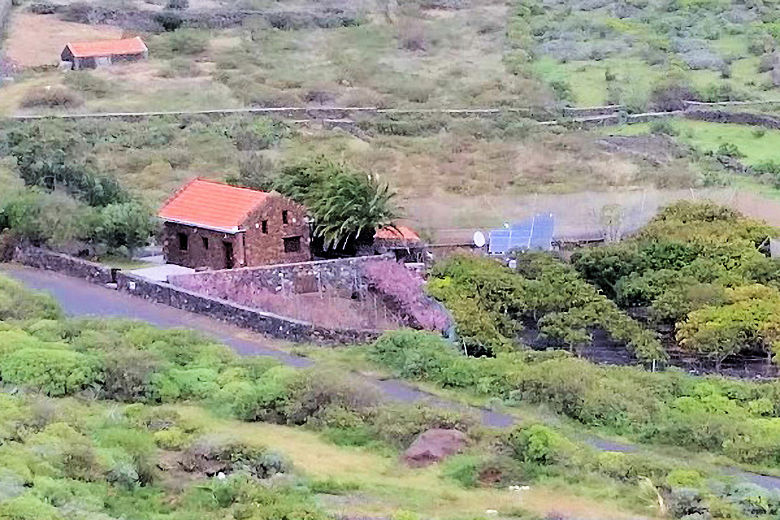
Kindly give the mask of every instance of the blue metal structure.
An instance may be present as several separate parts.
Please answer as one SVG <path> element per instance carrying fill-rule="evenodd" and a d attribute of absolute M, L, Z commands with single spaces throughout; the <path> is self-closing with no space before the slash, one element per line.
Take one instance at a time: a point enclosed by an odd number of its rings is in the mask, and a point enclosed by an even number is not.
<path fill-rule="evenodd" d="M 552 240 L 555 226 L 554 215 L 550 213 L 536 215 L 529 219 L 513 224 L 508 227 L 491 230 L 489 236 L 488 254 L 493 255 L 506 255 L 513 251 L 523 251 L 536 250 L 547 251 L 552 250 Z"/>

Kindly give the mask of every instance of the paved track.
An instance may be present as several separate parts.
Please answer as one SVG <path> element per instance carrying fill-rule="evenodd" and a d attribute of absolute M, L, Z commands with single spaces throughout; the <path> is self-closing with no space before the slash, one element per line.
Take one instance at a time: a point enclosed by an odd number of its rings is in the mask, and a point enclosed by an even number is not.
<path fill-rule="evenodd" d="M 257 355 L 271 357 L 287 365 L 298 368 L 312 367 L 313 362 L 307 358 L 289 354 L 274 347 L 268 339 L 263 336 L 202 316 L 156 303 L 89 283 L 83 280 L 48 271 L 10 264 L 1 264 L 0 271 L 22 282 L 29 288 L 46 291 L 53 295 L 67 314 L 73 316 L 98 316 L 142 320 L 162 328 L 184 328 L 196 330 L 226 344 L 242 355 Z M 436 397 L 399 380 L 382 380 L 365 378 L 367 382 L 378 388 L 382 395 L 391 400 L 409 403 L 424 402 L 444 408 L 463 408 L 459 405 Z M 500 428 L 508 427 L 516 421 L 512 416 L 487 410 L 475 409 L 481 416 L 485 426 Z"/>

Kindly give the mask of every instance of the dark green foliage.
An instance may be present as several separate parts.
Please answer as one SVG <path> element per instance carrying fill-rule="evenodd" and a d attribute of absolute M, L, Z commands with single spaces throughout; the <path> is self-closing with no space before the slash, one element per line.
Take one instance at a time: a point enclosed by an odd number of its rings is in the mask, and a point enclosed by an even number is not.
<path fill-rule="evenodd" d="M 183 20 L 179 14 L 174 11 L 168 10 L 156 14 L 155 19 L 165 31 L 170 32 L 175 31 L 181 27 L 183 23 Z"/>
<path fill-rule="evenodd" d="M 523 402 L 543 404 L 552 410 L 586 424 L 648 441 L 724 453 L 740 461 L 774 465 L 780 454 L 773 446 L 780 441 L 780 430 L 777 425 L 780 409 L 770 403 L 780 395 L 780 384 L 740 382 L 713 377 L 702 379 L 677 372 L 651 373 L 641 369 L 598 366 L 560 353 L 522 353 L 500 354 L 493 358 L 468 358 L 461 354 L 444 340 L 427 333 L 409 331 L 387 332 L 369 351 L 369 357 L 393 369 L 399 376 L 431 382 L 444 387 L 463 389 L 485 397 L 498 398 L 510 403 Z M 530 442 L 523 437 L 515 440 L 520 443 Z"/>
<path fill-rule="evenodd" d="M 681 347 L 712 363 L 717 370 L 725 358 L 744 352 L 763 353 L 769 357 L 775 348 L 774 310 L 778 295 L 776 289 L 780 283 L 778 263 L 764 255 L 768 238 L 776 232 L 769 226 L 742 216 L 733 210 L 713 204 L 684 201 L 668 206 L 633 238 L 622 243 L 578 252 L 572 257 L 574 267 L 622 307 L 649 306 L 651 318 L 660 324 L 676 323 L 678 341 Z M 740 289 L 730 290 L 744 286 L 747 296 L 740 297 Z M 735 154 L 727 145 L 723 153 Z M 764 284 L 751 288 L 754 283 Z"/>
<path fill-rule="evenodd" d="M 518 257 L 517 273 L 490 259 L 467 256 L 452 257 L 434 268 L 428 290 L 435 297 L 443 302 L 453 314 L 458 334 L 469 354 L 477 355 L 511 349 L 516 335 L 529 321 L 537 325 L 541 335 L 567 348 L 575 350 L 591 341 L 591 331 L 597 327 L 606 330 L 614 339 L 624 342 L 643 360 L 665 360 L 666 354 L 652 333 L 617 309 L 615 305 L 586 282 L 569 266 L 548 256 L 539 254 L 527 254 Z"/>
<path fill-rule="evenodd" d="M 395 195 L 386 184 L 381 183 L 375 176 L 352 169 L 344 164 L 338 164 L 322 158 L 294 166 L 285 167 L 274 180 L 274 188 L 281 193 L 306 206 L 314 221 L 313 236 L 323 240 L 326 249 L 342 249 L 362 240 L 371 240 L 375 231 L 379 228 L 389 225 L 398 217 L 398 211 L 393 202 Z"/>
<path fill-rule="evenodd" d="M 87 158 L 88 143 L 82 136 L 68 132 L 62 126 L 40 123 L 17 127 L 13 127 L 5 132 L 3 141 L 4 152 L 16 158 L 20 175 L 27 185 L 38 186 L 50 190 L 61 188 L 92 206 L 102 206 L 113 203 L 127 201 L 127 196 L 114 178 L 98 174 L 94 166 Z"/>
<path fill-rule="evenodd" d="M 149 208 L 136 202 L 110 204 L 100 209 L 94 228 L 92 239 L 104 245 L 113 250 L 124 247 L 131 251 L 146 244 L 156 227 L 155 221 Z"/>

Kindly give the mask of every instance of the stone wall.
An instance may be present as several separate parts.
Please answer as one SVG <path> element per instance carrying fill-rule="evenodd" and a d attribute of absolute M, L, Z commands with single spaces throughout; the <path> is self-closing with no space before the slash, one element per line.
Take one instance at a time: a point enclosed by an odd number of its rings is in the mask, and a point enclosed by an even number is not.
<path fill-rule="evenodd" d="M 20 246 L 14 251 L 13 260 L 24 265 L 41 269 L 55 271 L 71 276 L 84 279 L 91 283 L 106 285 L 114 281 L 112 269 L 105 266 L 67 255 L 29 246 Z"/>
<path fill-rule="evenodd" d="M 12 4 L 12 0 L 0 0 L 0 37 L 2 37 L 2 31 L 10 15 L 11 8 Z"/>
<path fill-rule="evenodd" d="M 780 129 L 780 118 L 762 114 L 745 112 L 736 112 L 717 110 L 689 109 L 684 114 L 686 118 L 696 120 L 720 123 L 731 123 L 758 126 L 774 129 Z"/>
<path fill-rule="evenodd" d="M 121 291 L 159 303 L 219 320 L 244 328 L 294 342 L 312 342 L 320 344 L 349 344 L 369 342 L 377 338 L 381 331 L 361 330 L 330 329 L 264 312 L 235 304 L 221 299 L 213 298 L 165 283 L 156 282 L 137 276 L 120 272 L 117 275 L 117 289 Z"/>
<path fill-rule="evenodd" d="M 241 26 L 247 18 L 262 18 L 272 27 L 280 29 L 330 28 L 359 25 L 363 19 L 357 10 L 349 8 L 344 9 L 323 7 L 309 9 L 305 11 L 279 10 L 257 11 L 259 10 L 199 9 L 177 10 L 174 14 L 180 18 L 183 26 L 207 29 L 221 29 Z M 90 3 L 63 5 L 46 2 L 31 4 L 31 11 L 41 13 L 58 13 L 61 18 L 67 21 L 88 24 L 106 24 L 119 26 L 126 29 L 142 31 L 161 32 L 165 29 L 160 11 L 117 6 L 106 6 Z"/>
<path fill-rule="evenodd" d="M 251 287 L 259 291 L 296 293 L 323 292 L 348 298 L 363 285 L 361 267 L 367 262 L 373 262 L 391 259 L 392 255 L 373 256 L 328 260 L 226 270 L 201 272 L 170 277 L 169 282 L 173 285 L 196 292 L 212 292 L 222 294 L 229 294 L 230 288 L 238 286 Z"/>

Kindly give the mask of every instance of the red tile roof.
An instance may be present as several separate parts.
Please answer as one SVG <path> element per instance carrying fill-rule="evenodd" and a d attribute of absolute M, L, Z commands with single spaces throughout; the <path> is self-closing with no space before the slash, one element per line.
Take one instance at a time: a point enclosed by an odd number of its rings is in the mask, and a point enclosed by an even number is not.
<path fill-rule="evenodd" d="M 269 193 L 251 189 L 235 187 L 218 182 L 198 178 L 185 185 L 165 202 L 157 215 L 163 220 L 231 233 L 237 233 L 250 212 L 262 204 L 268 199 Z"/>
<path fill-rule="evenodd" d="M 134 38 L 115 40 L 103 40 L 80 42 L 69 42 L 67 45 L 74 57 L 80 58 L 119 55 L 130 55 L 139 54 L 149 50 L 139 36 Z"/>
<path fill-rule="evenodd" d="M 413 242 L 420 242 L 420 237 L 416 232 L 407 226 L 398 225 L 396 226 L 387 226 L 376 231 L 374 238 L 384 240 L 391 240 Z"/>

